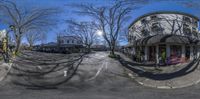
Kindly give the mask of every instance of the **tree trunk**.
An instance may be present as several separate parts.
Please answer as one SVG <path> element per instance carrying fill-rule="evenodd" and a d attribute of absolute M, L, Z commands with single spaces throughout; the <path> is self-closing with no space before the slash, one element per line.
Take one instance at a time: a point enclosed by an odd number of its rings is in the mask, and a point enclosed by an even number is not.
<path fill-rule="evenodd" d="M 29 48 L 29 50 L 32 50 L 33 48 L 33 44 L 30 43 Z"/>
<path fill-rule="evenodd" d="M 17 40 L 16 41 L 16 45 L 15 54 L 17 54 L 18 53 L 20 48 L 21 40 L 20 38 L 16 38 Z"/>
<path fill-rule="evenodd" d="M 87 53 L 90 53 L 91 51 L 91 46 L 89 44 L 87 47 Z"/>
<path fill-rule="evenodd" d="M 115 49 L 114 45 L 111 45 L 110 50 L 111 50 L 110 54 L 113 55 L 115 55 Z"/>

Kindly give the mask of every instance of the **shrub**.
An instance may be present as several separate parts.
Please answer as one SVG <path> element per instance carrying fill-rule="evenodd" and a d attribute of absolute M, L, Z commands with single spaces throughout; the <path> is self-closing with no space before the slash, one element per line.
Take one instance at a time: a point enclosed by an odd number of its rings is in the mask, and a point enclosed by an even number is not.
<path fill-rule="evenodd" d="M 113 54 L 109 54 L 108 57 L 116 59 L 119 59 L 120 57 L 120 55 Z"/>

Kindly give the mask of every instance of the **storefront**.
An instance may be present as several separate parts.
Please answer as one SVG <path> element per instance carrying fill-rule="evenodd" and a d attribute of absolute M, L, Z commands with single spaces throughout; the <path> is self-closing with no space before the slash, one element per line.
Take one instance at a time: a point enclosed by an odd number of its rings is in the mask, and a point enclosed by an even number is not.
<path fill-rule="evenodd" d="M 134 46 L 135 50 L 135 57 L 136 57 L 135 61 L 140 62 L 146 63 L 146 62 L 169 65 L 171 64 L 175 64 L 182 63 L 195 59 L 199 56 L 199 51 L 198 53 L 199 45 L 197 44 L 195 44 L 196 40 L 192 39 L 192 40 L 186 37 L 179 37 L 175 35 L 174 36 L 160 35 L 156 35 L 154 36 L 147 40 L 148 39 L 140 39 L 135 45 L 137 46 Z M 167 37 L 165 40 L 161 42 L 160 39 Z M 145 40 L 145 44 L 144 41 L 141 40 Z M 183 41 L 185 42 L 182 42 Z"/>
<path fill-rule="evenodd" d="M 136 53 L 132 55 L 135 57 L 135 61 L 144 63 L 151 62 L 149 63 L 164 64 L 174 64 L 187 62 L 194 59 L 198 58 L 200 50 L 199 49 L 200 43 L 199 22 L 199 18 L 196 16 L 186 13 L 181 12 L 165 11 L 157 11 L 159 12 L 154 12 L 148 13 L 139 17 L 132 22 L 129 27 L 128 39 L 129 45 L 133 45 L 132 48 L 135 52 Z"/>

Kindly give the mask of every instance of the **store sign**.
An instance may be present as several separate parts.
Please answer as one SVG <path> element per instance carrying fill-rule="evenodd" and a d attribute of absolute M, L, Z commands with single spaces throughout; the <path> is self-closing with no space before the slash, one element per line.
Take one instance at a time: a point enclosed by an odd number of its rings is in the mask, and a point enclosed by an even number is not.
<path fill-rule="evenodd" d="M 0 41 L 2 41 L 2 39 L 6 37 L 6 30 L 4 29 L 5 30 L 0 30 Z"/>

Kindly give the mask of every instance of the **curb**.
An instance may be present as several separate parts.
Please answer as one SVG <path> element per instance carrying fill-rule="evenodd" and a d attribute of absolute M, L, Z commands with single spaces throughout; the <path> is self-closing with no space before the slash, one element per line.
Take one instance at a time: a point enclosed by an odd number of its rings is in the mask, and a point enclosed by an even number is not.
<path fill-rule="evenodd" d="M 133 73 L 130 73 L 132 72 L 128 69 L 126 68 L 124 69 L 128 72 L 126 72 L 128 76 L 129 77 L 135 81 L 139 84 L 143 86 L 148 87 L 160 89 L 167 89 L 165 90 L 170 89 L 174 89 L 183 88 L 198 84 L 199 82 L 200 84 L 200 78 L 196 81 L 188 84 L 176 86 L 161 86 L 163 85 L 159 86 L 155 86 L 148 84 L 146 84 L 142 82 L 135 79 L 133 78 L 136 78 Z"/>
<path fill-rule="evenodd" d="M 165 82 L 163 85 L 157 86 L 156 84 L 154 85 L 144 83 L 141 81 L 139 81 L 136 79 L 135 78 L 139 77 L 134 75 L 136 74 L 132 73 L 134 72 L 132 71 L 127 68 L 123 66 L 122 66 L 125 70 L 127 72 L 125 72 L 129 78 L 133 79 L 135 81 L 139 84 L 143 86 L 154 88 L 161 89 L 175 89 L 187 87 L 195 85 L 199 83 L 200 83 L 200 77 L 196 77 L 198 78 L 194 81 L 194 80 L 190 82 L 192 83 L 188 83 L 180 85 L 172 85 L 166 86 Z M 194 73 L 196 71 L 200 71 L 200 70 L 196 69 L 196 70 L 192 72 Z M 156 81 L 155 79 L 154 81 Z M 158 79 L 157 81 L 159 81 Z"/>
<path fill-rule="evenodd" d="M 8 69 L 4 74 L 4 76 L 3 74 L 1 78 L 0 76 L 0 81 L 1 81 L 6 77 L 9 72 L 11 68 L 13 63 L 2 63 L 7 65 L 9 66 L 5 66 L 9 68 Z"/>

